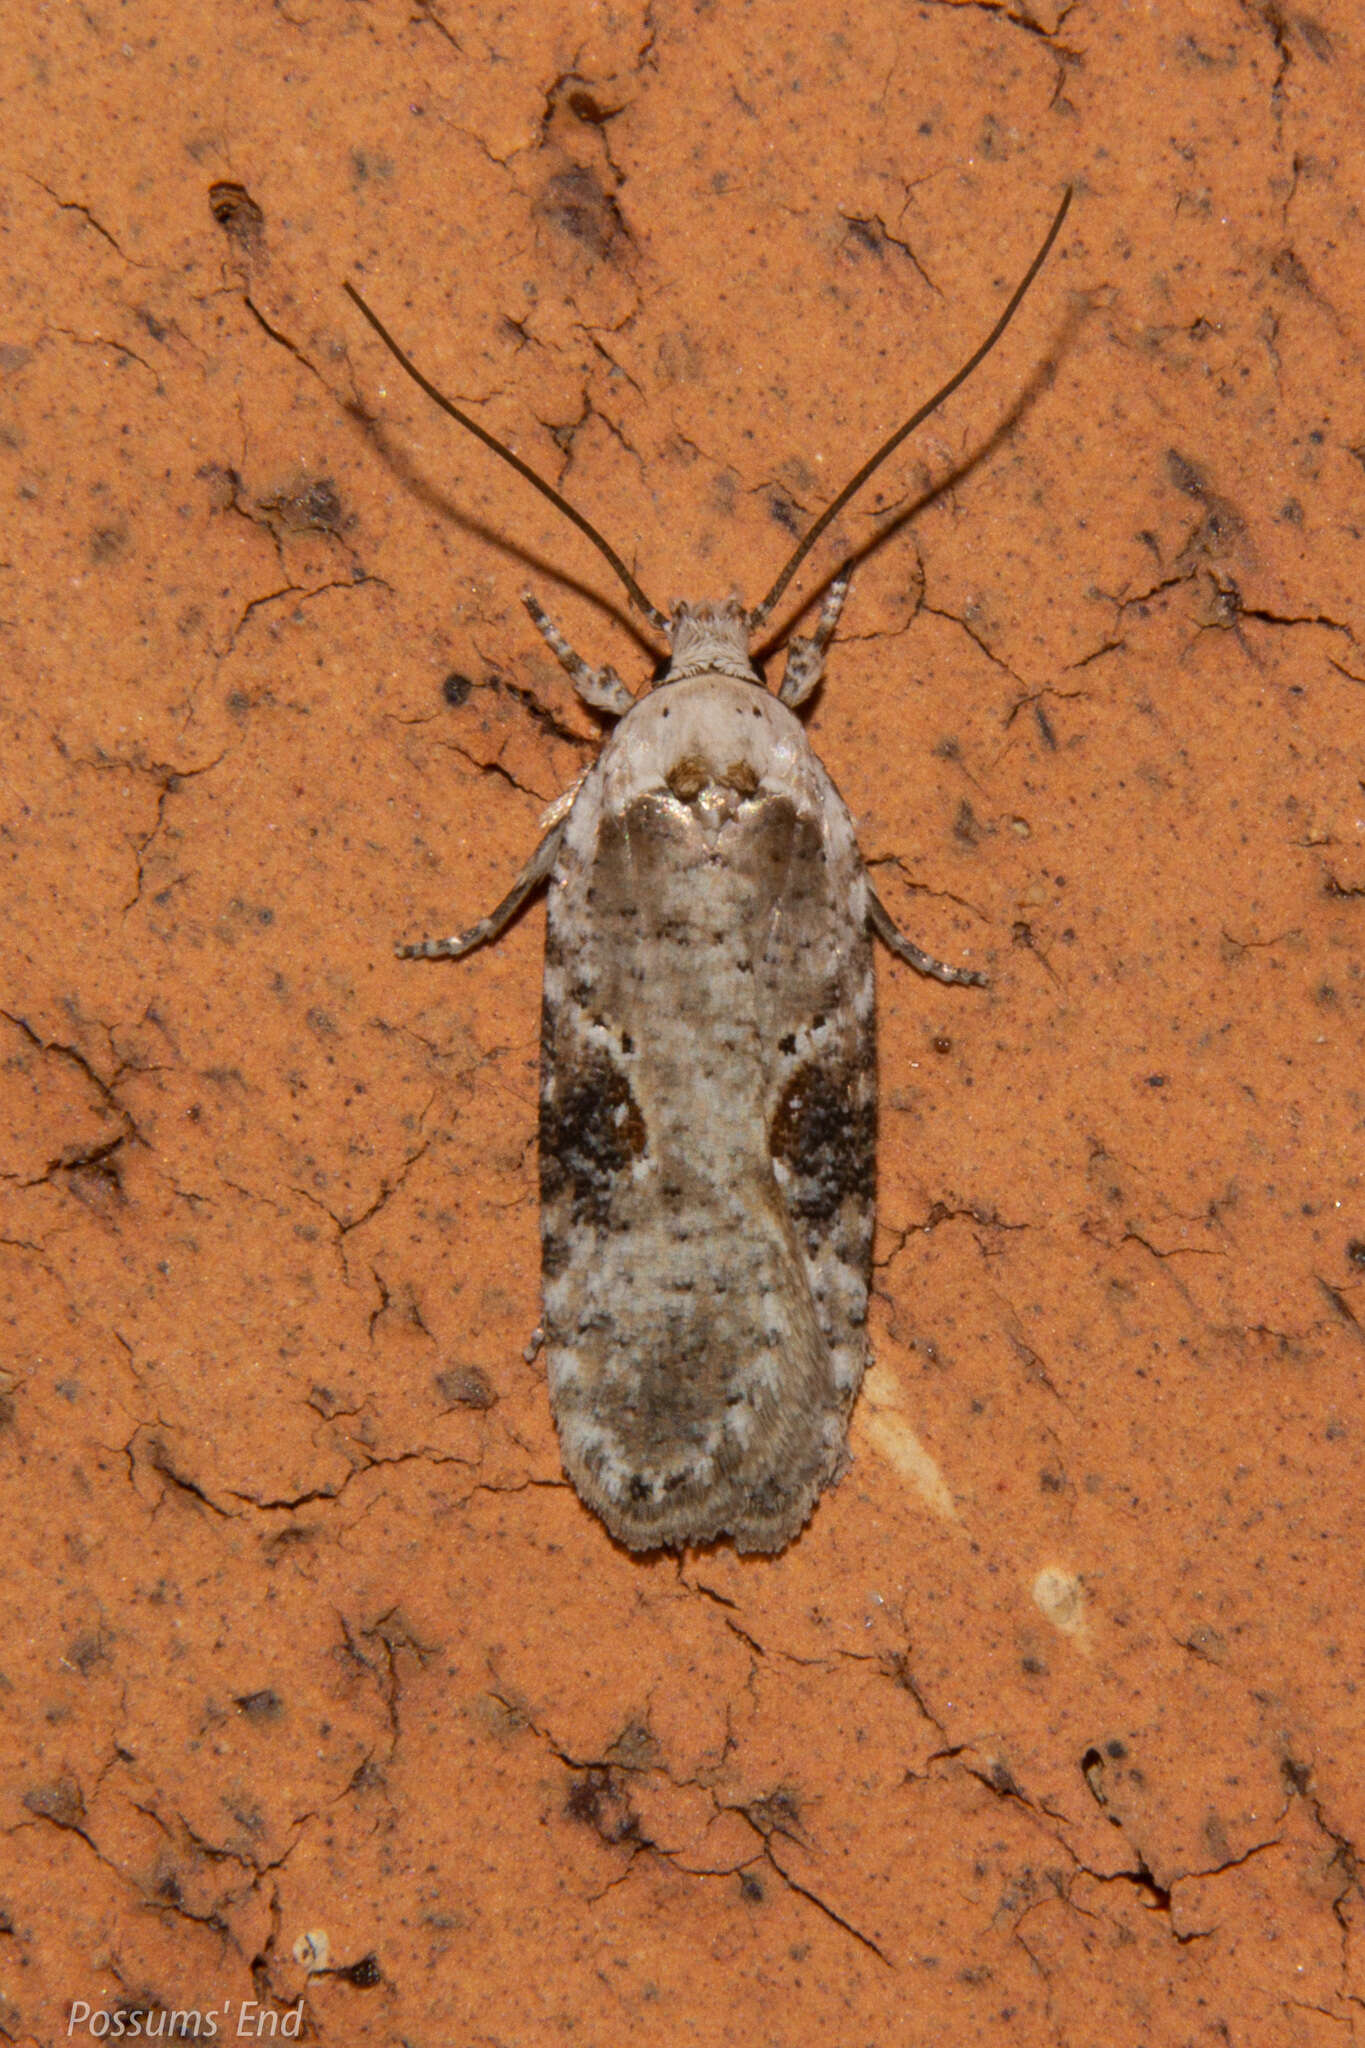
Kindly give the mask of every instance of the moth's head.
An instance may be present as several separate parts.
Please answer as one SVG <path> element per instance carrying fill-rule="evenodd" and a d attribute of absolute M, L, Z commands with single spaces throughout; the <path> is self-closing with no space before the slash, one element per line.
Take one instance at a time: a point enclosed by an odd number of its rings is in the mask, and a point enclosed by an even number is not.
<path fill-rule="evenodd" d="M 676 603 L 668 628 L 671 656 L 664 682 L 672 683 L 709 672 L 762 686 L 762 680 L 754 666 L 749 651 L 749 614 L 736 598 L 730 598 L 717 603 Z"/>

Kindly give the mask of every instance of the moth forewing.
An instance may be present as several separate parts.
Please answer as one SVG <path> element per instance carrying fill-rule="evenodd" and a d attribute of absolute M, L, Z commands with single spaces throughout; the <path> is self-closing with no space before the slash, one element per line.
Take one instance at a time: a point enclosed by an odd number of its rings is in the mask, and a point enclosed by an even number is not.
<path fill-rule="evenodd" d="M 617 729 L 575 800 L 549 890 L 540 1133 L 546 1336 L 551 1400 L 566 1468 L 580 1493 L 632 1550 L 703 1542 L 727 1533 L 741 1550 L 776 1551 L 793 1537 L 843 1462 L 847 1416 L 864 1368 L 875 1140 L 873 982 L 864 875 L 847 812 L 792 714 L 752 682 L 707 668 L 642 700 Z"/>

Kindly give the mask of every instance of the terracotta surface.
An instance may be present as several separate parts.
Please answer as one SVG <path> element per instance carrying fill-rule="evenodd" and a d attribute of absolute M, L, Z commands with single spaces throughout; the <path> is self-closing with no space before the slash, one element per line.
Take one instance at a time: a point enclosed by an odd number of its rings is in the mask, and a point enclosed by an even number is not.
<path fill-rule="evenodd" d="M 197 2008 L 233 2039 L 246 2000 L 319 2042 L 396 2044 L 1066 2044 L 1317 2048 L 1365 2038 L 1361 1621 L 1365 831 L 1360 13 L 1348 6 L 1206 5 L 519 8 L 349 0 L 47 5 L 17 10 L 6 38 L 0 404 L 3 680 L 3 1550 L 0 2039 L 37 2044 Z M 541 910 L 458 967 L 397 963 L 393 938 L 459 928 L 499 897 L 596 735 L 518 604 L 529 581 L 586 656 L 649 673 L 605 568 L 564 522 L 407 388 L 339 291 L 354 276 L 435 379 L 567 489 L 633 561 L 654 599 L 763 590 L 803 522 L 987 329 L 1070 179 L 1078 196 L 1055 256 L 1004 346 L 843 520 L 800 586 L 936 491 L 860 573 L 811 727 L 895 912 L 925 946 L 990 968 L 990 991 L 943 990 L 880 961 L 883 1109 L 876 1366 L 853 1421 L 854 1469 L 779 1560 L 621 1554 L 561 1478 L 540 1363 L 524 1360 L 538 1302 L 534 1134 Z"/>

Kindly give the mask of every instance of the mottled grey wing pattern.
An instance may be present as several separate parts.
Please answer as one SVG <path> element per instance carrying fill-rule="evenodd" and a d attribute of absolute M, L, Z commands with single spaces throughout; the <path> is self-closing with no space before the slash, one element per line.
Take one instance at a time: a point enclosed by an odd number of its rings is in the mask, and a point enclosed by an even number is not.
<path fill-rule="evenodd" d="M 671 761 L 672 786 L 633 789 L 620 806 L 612 804 L 612 748 L 631 741 L 621 727 L 577 797 L 551 885 L 547 941 L 540 1142 L 546 1326 L 551 1397 L 567 1471 L 619 1540 L 639 1550 L 732 1537 L 739 1549 L 777 1551 L 794 1536 L 843 1462 L 846 1417 L 863 1369 L 875 1143 L 873 987 L 865 879 L 844 804 L 781 707 L 783 743 L 798 750 L 777 783 L 745 762 Z"/>

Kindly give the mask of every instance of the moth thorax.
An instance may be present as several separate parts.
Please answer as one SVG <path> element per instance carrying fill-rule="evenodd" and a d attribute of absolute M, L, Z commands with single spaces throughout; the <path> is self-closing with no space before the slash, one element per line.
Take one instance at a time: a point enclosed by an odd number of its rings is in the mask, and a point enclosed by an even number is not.
<path fill-rule="evenodd" d="M 760 682 L 750 658 L 747 612 L 737 599 L 731 598 L 718 603 L 677 604 L 670 625 L 671 658 L 667 681 L 674 682 L 708 672 L 717 673 L 745 682 Z"/>

